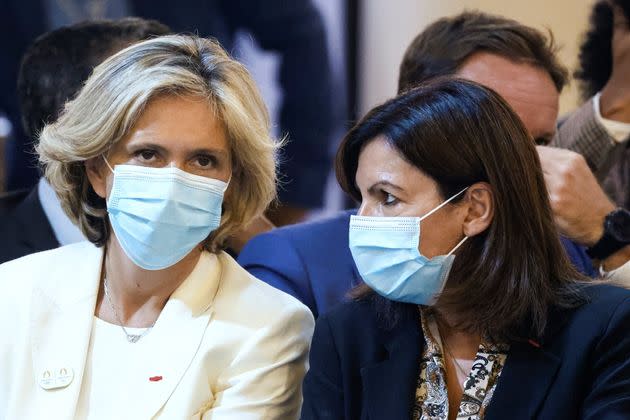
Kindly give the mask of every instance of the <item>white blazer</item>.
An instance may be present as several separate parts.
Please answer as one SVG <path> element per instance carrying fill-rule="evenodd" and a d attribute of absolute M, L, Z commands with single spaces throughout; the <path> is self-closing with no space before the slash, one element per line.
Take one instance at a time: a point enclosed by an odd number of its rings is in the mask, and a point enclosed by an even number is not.
<path fill-rule="evenodd" d="M 143 361 L 148 371 L 161 373 L 162 381 L 146 381 L 146 386 L 137 389 L 137 407 L 128 407 L 129 418 L 196 418 L 241 420 L 252 419 L 290 419 L 298 417 L 301 403 L 301 383 L 307 367 L 307 355 L 314 326 L 313 318 L 309 310 L 295 299 L 252 277 L 227 254 L 203 253 L 195 269 L 173 294 L 163 309 L 153 333 L 159 326 L 163 340 Z M 86 242 L 32 255 L 0 265 L 0 419 L 69 419 L 75 416 L 87 356 L 99 284 L 103 250 Z"/>

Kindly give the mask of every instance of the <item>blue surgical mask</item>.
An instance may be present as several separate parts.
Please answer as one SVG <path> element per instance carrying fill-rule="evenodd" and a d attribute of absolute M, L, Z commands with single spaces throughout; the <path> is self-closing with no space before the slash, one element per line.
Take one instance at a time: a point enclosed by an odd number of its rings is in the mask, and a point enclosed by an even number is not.
<path fill-rule="evenodd" d="M 462 245 L 468 237 L 464 237 L 447 255 L 436 256 L 430 259 L 420 254 L 419 245 L 421 238 L 420 222 L 440 209 L 465 191 L 464 189 L 435 208 L 422 217 L 375 217 L 351 216 L 349 234 L 350 249 L 358 270 L 365 283 L 377 293 L 391 300 L 423 305 L 433 305 L 444 287 L 455 257 L 454 251 Z"/>
<path fill-rule="evenodd" d="M 131 165 L 116 165 L 114 169 L 107 163 L 114 174 L 113 186 L 107 201 L 107 208 L 111 225 L 118 241 L 126 254 L 136 265 L 147 270 L 159 270 L 172 266 L 182 259 L 219 227 L 221 219 L 223 197 L 228 184 L 219 180 L 191 174 L 174 167 L 155 168 Z"/>

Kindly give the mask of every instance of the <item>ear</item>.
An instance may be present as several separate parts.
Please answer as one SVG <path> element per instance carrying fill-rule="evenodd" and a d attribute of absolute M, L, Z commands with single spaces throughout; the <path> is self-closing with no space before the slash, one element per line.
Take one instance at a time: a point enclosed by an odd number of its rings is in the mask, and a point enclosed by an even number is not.
<path fill-rule="evenodd" d="M 85 163 L 86 173 L 89 181 L 93 189 L 97 195 L 106 200 L 107 192 L 107 181 L 110 171 L 110 170 L 105 164 L 103 159 L 101 156 L 89 159 Z"/>
<path fill-rule="evenodd" d="M 479 234 L 485 231 L 490 225 L 494 216 L 494 197 L 492 189 L 488 183 L 480 182 L 470 186 L 466 192 L 466 198 L 468 206 L 463 226 L 463 232 L 466 236 L 471 237 Z"/>

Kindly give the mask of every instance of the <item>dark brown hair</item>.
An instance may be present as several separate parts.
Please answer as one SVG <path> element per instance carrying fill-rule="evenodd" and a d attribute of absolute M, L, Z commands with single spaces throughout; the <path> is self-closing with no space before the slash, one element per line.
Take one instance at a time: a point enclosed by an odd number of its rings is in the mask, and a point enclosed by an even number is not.
<path fill-rule="evenodd" d="M 170 28 L 156 21 L 132 17 L 115 20 L 101 20 L 87 21 L 63 27 L 43 34 L 31 44 L 22 59 L 18 78 L 17 91 L 22 114 L 23 125 L 27 135 L 34 141 L 46 123 L 55 121 L 61 112 L 65 103 L 76 95 L 95 67 L 109 56 L 133 43 L 153 37 L 170 33 Z"/>
<path fill-rule="evenodd" d="M 585 101 L 600 91 L 601 91 L 611 76 L 613 64 L 612 49 L 612 42 L 614 26 L 614 17 L 613 4 L 619 7 L 628 21 L 630 22 L 630 1 L 624 0 L 602 0 L 595 3 L 591 12 L 589 27 L 583 38 L 579 54 L 579 68 L 574 72 L 574 77 L 580 81 L 580 89 L 582 97 Z"/>
<path fill-rule="evenodd" d="M 527 325 L 526 334 L 540 336 L 546 325 L 550 306 L 571 307 L 580 303 L 579 288 L 583 279 L 571 265 L 560 242 L 554 221 L 537 152 L 521 121 L 502 98 L 493 91 L 473 82 L 455 79 L 436 79 L 403 94 L 371 110 L 345 137 L 338 152 L 336 165 L 338 179 L 343 189 L 358 201 L 362 199 L 355 180 L 359 156 L 365 145 L 381 135 L 409 162 L 436 182 L 443 199 L 476 182 L 487 182 L 492 189 L 495 208 L 494 218 L 486 232 L 469 239 L 459 251 L 445 289 L 435 306 L 456 312 L 463 320 L 455 327 L 499 338 L 512 338 Z M 354 291 L 354 297 L 376 299 L 382 310 L 395 317 L 397 307 L 374 293 L 364 284 Z M 448 205 L 456 205 L 461 198 Z"/>
<path fill-rule="evenodd" d="M 407 49 L 400 66 L 398 88 L 399 93 L 433 77 L 451 75 L 474 53 L 485 51 L 519 62 L 523 62 L 537 66 L 548 72 L 559 93 L 567 82 L 568 72 L 555 55 L 557 51 L 551 32 L 548 37 L 540 31 L 522 24 L 514 20 L 486 13 L 468 11 L 455 16 L 440 19 L 431 24 L 415 38 Z"/>

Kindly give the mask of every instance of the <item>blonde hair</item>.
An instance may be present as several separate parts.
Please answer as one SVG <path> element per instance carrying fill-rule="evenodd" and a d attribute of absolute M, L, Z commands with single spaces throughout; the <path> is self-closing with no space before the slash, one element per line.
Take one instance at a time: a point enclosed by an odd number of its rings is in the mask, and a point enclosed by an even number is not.
<path fill-rule="evenodd" d="M 66 213 L 80 228 L 89 240 L 99 246 L 106 244 L 110 234 L 105 200 L 94 192 L 86 175 L 85 161 L 103 155 L 131 129 L 150 100 L 160 95 L 193 95 L 207 99 L 226 131 L 232 155 L 232 178 L 224 199 L 224 210 L 220 227 L 208 237 L 204 245 L 208 250 L 215 251 L 223 245 L 225 239 L 264 211 L 276 195 L 276 151 L 280 143 L 271 137 L 268 112 L 255 83 L 243 65 L 232 59 L 216 41 L 189 35 L 169 35 L 134 44 L 109 58 L 97 67 L 75 99 L 66 104 L 63 112 L 57 121 L 43 128 L 37 150 L 46 178 L 56 192 Z"/>

